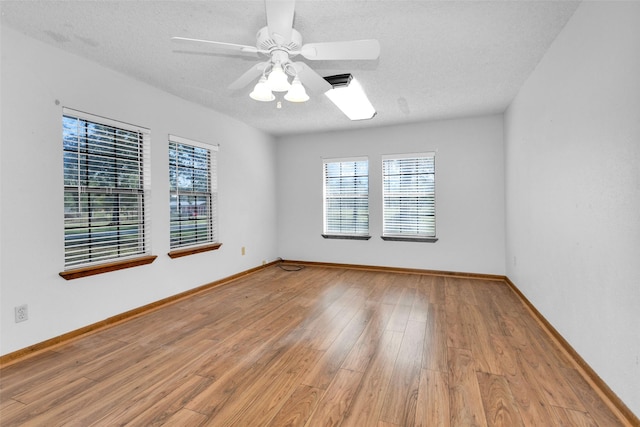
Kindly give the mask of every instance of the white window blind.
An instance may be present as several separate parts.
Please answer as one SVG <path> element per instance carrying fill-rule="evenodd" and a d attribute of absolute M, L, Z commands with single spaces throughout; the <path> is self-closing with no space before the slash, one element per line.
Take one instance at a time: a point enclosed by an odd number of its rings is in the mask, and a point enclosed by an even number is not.
<path fill-rule="evenodd" d="M 417 154 L 393 155 L 383 156 L 383 236 L 412 237 L 436 237 L 435 222 L 435 153 L 421 153 Z"/>
<path fill-rule="evenodd" d="M 217 156 L 218 146 L 207 145 L 175 136 L 169 134 L 169 167 L 170 189 L 170 245 L 172 249 L 188 246 L 198 245 L 217 241 Z"/>
<path fill-rule="evenodd" d="M 323 159 L 324 201 L 324 235 L 339 235 L 366 236 L 369 232 L 368 170 L 368 169 L 368 158 L 333 159 Z"/>
<path fill-rule="evenodd" d="M 146 208 L 150 204 L 149 193 L 150 184 L 149 169 L 149 131 L 150 130 L 64 108 L 63 113 L 64 212 L 65 268 L 74 268 L 115 259 L 150 254 L 150 223 Z"/>

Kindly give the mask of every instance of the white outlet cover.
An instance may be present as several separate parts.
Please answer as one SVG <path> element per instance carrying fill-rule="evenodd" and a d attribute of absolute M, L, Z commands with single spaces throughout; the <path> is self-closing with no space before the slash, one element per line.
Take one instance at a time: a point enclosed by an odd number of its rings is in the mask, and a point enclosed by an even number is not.
<path fill-rule="evenodd" d="M 23 322 L 27 320 L 28 320 L 28 307 L 25 303 L 25 305 L 17 306 L 15 308 L 15 321 L 16 323 Z"/>

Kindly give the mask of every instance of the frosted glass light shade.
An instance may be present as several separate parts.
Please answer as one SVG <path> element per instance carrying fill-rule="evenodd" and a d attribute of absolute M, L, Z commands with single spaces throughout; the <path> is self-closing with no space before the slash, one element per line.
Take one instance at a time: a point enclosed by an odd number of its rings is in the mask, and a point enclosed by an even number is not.
<path fill-rule="evenodd" d="M 272 91 L 279 92 L 284 92 L 289 90 L 291 85 L 289 84 L 288 79 L 286 74 L 283 70 L 280 64 L 276 63 L 273 68 L 268 77 L 267 82 Z"/>
<path fill-rule="evenodd" d="M 284 97 L 285 100 L 292 102 L 305 102 L 309 100 L 309 97 L 304 87 L 297 76 L 296 76 L 292 82 L 291 87 L 287 93 Z"/>
<path fill-rule="evenodd" d="M 267 79 L 263 76 L 256 85 L 253 91 L 248 95 L 253 99 L 257 101 L 265 102 L 274 101 L 275 97 L 272 92 L 271 89 L 267 83 Z"/>

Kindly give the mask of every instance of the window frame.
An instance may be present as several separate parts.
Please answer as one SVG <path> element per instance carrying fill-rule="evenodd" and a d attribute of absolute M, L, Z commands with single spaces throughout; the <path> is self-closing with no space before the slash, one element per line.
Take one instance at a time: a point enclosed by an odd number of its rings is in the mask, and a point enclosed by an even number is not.
<path fill-rule="evenodd" d="M 64 239 L 64 270 L 60 275 L 66 280 L 151 263 L 156 257 L 151 255 L 150 204 L 150 129 L 64 107 L 61 116 L 62 132 L 64 211 L 63 217 Z M 96 218 L 104 220 L 106 210 L 91 206 L 89 199 L 93 197 L 113 198 L 115 194 L 119 202 L 99 206 L 110 208 L 113 225 L 96 223 Z M 85 243 L 74 245 L 70 236 L 76 236 L 81 229 L 87 229 Z M 66 118 L 76 122 L 76 134 L 68 139 Z M 96 250 L 104 240 L 104 233 L 116 232 L 108 241 L 111 245 Z M 136 201 L 125 206 L 137 208 L 128 211 L 121 205 L 123 198 Z M 113 256 L 104 252 L 108 247 L 117 252 Z M 82 227 L 83 209 L 88 226 Z M 77 209 L 66 210 L 70 200 Z M 111 177 L 98 183 L 100 174 Z M 119 171 L 128 169 L 130 173 L 121 175 Z M 83 259 L 81 251 L 89 251 Z M 136 175 L 134 182 L 125 183 Z M 129 229 L 137 230 L 132 237 Z M 107 150 L 113 151 L 107 155 Z M 75 177 L 73 172 L 75 164 Z"/>
<path fill-rule="evenodd" d="M 221 245 L 218 240 L 218 220 L 217 209 L 218 205 L 217 170 L 217 158 L 219 149 L 219 145 L 209 144 L 169 134 L 168 136 L 169 198 L 170 219 L 169 224 L 169 242 L 170 250 L 167 256 L 175 258 L 218 249 Z M 172 203 L 175 196 L 178 200 L 175 201 L 179 206 L 179 199 L 182 194 L 188 197 L 205 198 L 207 220 L 206 238 L 202 240 L 198 239 L 192 243 L 175 244 L 173 236 L 175 226 Z M 172 163 L 171 149 L 177 150 L 178 145 L 184 146 L 194 149 L 207 150 L 208 168 L 207 172 L 208 178 L 208 187 L 207 191 L 199 190 L 182 190 L 176 185 L 172 184 L 171 166 L 176 167 L 176 180 L 179 166 L 177 161 Z M 204 170 L 193 167 L 193 172 Z"/>
<path fill-rule="evenodd" d="M 355 157 L 329 158 L 322 158 L 323 213 L 323 231 L 321 235 L 326 239 L 366 240 L 370 239 L 370 212 L 369 195 L 370 191 L 369 158 L 366 156 L 359 156 Z M 353 163 L 353 169 L 357 169 L 356 162 L 366 162 L 366 194 L 358 196 L 355 195 L 363 188 L 354 182 L 354 195 L 351 196 L 352 199 L 362 199 L 366 200 L 366 229 L 358 233 L 359 223 L 357 219 L 353 220 L 351 226 L 347 225 L 346 228 L 352 228 L 346 232 L 341 232 L 331 228 L 329 222 L 329 218 L 330 214 L 328 204 L 328 200 L 337 199 L 341 197 L 329 197 L 327 188 L 328 184 L 327 169 L 327 164 L 346 164 Z M 358 206 L 358 202 L 353 202 L 350 207 L 355 210 Z M 334 177 L 340 180 L 350 175 L 342 175 Z M 353 175 L 356 179 L 359 175 Z M 350 197 L 342 197 L 347 200 Z M 348 224 L 350 220 L 344 221 Z M 360 175 L 360 177 L 364 177 L 365 175 Z M 340 222 L 342 225 L 342 218 Z"/>
<path fill-rule="evenodd" d="M 436 232 L 436 169 L 435 152 L 421 152 L 419 153 L 389 154 L 382 156 L 381 168 L 382 182 L 382 239 L 388 241 L 426 242 L 435 243 L 438 239 Z M 404 187 L 394 193 L 390 194 L 387 182 L 388 175 L 385 161 L 417 161 L 421 159 L 430 159 L 432 172 L 412 173 L 403 173 L 399 176 L 411 176 L 416 177 L 410 181 L 414 181 L 420 176 L 431 176 L 426 178 L 427 184 L 421 191 L 419 187 L 425 184 L 407 185 L 399 184 Z M 389 204 L 387 199 L 393 196 L 402 199 L 407 197 L 401 195 L 408 190 L 414 190 L 414 203 L 408 203 L 411 208 L 417 210 L 421 209 L 432 210 L 432 214 L 401 217 L 394 225 L 401 228 L 401 232 L 388 232 L 391 225 L 388 216 Z M 433 216 L 432 225 L 423 226 L 418 224 L 420 216 L 425 217 Z M 402 229 L 404 220 L 414 218 L 415 226 L 406 226 L 406 233 Z M 419 230 L 425 226 L 425 233 Z M 398 203 L 406 205 L 406 200 Z M 418 202 L 418 198 L 423 199 Z"/>

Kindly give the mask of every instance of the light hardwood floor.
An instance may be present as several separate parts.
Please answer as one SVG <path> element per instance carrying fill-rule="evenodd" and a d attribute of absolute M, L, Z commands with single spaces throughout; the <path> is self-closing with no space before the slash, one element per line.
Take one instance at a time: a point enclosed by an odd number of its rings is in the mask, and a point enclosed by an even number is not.
<path fill-rule="evenodd" d="M 360 427 L 427 426 L 623 426 L 550 339 L 505 282 L 309 266 L 299 271 L 286 271 L 274 266 L 61 346 L 2 369 L 0 387 L 0 426 L 172 425 L 177 426 L 356 426 Z"/>

